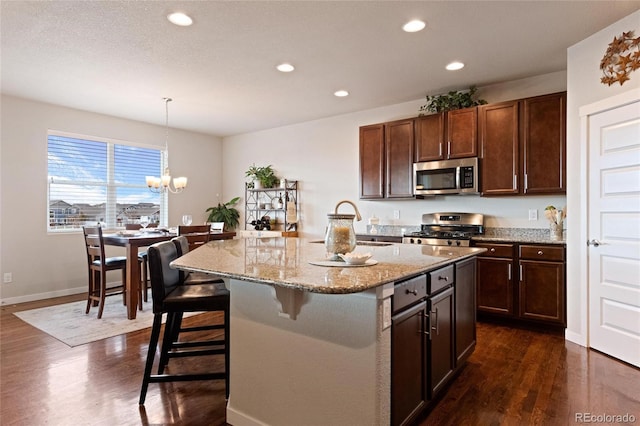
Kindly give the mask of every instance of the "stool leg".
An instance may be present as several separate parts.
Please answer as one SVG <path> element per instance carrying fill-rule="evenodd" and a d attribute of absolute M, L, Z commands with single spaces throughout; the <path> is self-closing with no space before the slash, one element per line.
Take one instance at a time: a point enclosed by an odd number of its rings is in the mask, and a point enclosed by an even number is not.
<path fill-rule="evenodd" d="M 150 377 L 156 350 L 160 333 L 160 330 L 162 322 L 162 314 L 155 314 L 152 329 L 152 331 L 149 344 L 147 357 L 140 396 L 139 405 L 143 405 L 145 401 Z"/>
<path fill-rule="evenodd" d="M 148 265 L 147 258 L 143 256 L 142 265 L 142 276 L 143 284 L 142 282 L 143 294 L 144 302 L 148 302 L 148 269 L 147 271 Z"/>

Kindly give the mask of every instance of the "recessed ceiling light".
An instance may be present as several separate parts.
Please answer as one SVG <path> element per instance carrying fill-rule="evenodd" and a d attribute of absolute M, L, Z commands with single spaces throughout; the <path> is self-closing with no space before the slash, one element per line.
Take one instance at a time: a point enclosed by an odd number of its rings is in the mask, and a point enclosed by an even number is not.
<path fill-rule="evenodd" d="M 452 70 L 450 71 L 462 69 L 464 67 L 464 63 L 456 61 L 449 63 L 446 67 L 447 70 Z"/>
<path fill-rule="evenodd" d="M 185 14 L 180 12 L 176 12 L 168 15 L 167 18 L 170 22 L 176 25 L 181 26 L 188 26 L 192 25 L 193 21 L 192 18 Z"/>
<path fill-rule="evenodd" d="M 405 32 L 416 32 L 420 31 L 425 28 L 426 25 L 424 21 L 418 20 L 413 20 L 408 22 L 402 27 Z"/>
<path fill-rule="evenodd" d="M 284 72 L 292 72 L 295 68 L 294 66 L 288 63 L 282 63 L 276 67 L 279 71 Z"/>
<path fill-rule="evenodd" d="M 345 90 L 339 90 L 333 93 L 337 97 L 345 97 L 349 95 L 349 92 Z"/>

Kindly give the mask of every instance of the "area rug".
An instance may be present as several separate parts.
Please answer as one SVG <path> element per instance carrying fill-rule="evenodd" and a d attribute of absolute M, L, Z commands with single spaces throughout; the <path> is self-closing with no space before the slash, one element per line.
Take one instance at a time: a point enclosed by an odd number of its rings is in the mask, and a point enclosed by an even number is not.
<path fill-rule="evenodd" d="M 81 301 L 13 313 L 20 319 L 48 334 L 71 347 L 77 346 L 115 336 L 151 327 L 153 322 L 153 315 L 151 303 L 145 303 L 143 311 L 137 311 L 136 319 L 128 320 L 126 316 L 126 309 L 122 302 L 122 297 L 115 296 L 106 298 L 102 319 L 97 319 L 98 307 L 92 307 L 89 314 L 85 314 L 86 301 Z M 197 314 L 198 313 L 188 313 L 185 317 Z"/>

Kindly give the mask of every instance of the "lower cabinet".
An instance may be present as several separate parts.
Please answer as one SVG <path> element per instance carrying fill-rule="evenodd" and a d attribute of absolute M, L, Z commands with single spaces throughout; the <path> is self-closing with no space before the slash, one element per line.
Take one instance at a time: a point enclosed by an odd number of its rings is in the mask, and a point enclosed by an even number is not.
<path fill-rule="evenodd" d="M 565 248 L 561 245 L 512 244 L 476 242 L 474 246 L 487 248 L 487 252 L 480 255 L 477 261 L 477 312 L 492 316 L 523 320 L 554 325 L 566 326 L 566 309 Z"/>
<path fill-rule="evenodd" d="M 453 288 L 449 287 L 435 296 L 428 298 L 429 340 L 428 344 L 429 364 L 428 374 L 429 392 L 430 398 L 434 398 L 448 382 L 453 374 L 454 368 L 453 346 L 454 330 L 453 313 L 454 315 Z"/>
<path fill-rule="evenodd" d="M 420 414 L 431 406 L 475 348 L 475 257 L 398 283 L 394 287 L 393 305 L 391 351 L 391 425 L 412 424 Z"/>

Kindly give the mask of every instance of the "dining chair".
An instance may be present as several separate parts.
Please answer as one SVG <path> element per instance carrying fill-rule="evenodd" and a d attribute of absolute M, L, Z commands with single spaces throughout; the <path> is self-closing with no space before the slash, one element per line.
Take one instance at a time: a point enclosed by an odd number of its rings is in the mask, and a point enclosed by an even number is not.
<path fill-rule="evenodd" d="M 176 381 L 217 380 L 224 379 L 227 398 L 229 393 L 229 291 L 213 284 L 204 284 L 184 285 L 180 272 L 170 267 L 170 263 L 179 257 L 176 246 L 171 240 L 154 244 L 148 248 L 149 265 L 151 281 L 153 312 L 154 316 L 144 373 L 139 402 L 140 406 L 144 404 L 149 384 Z M 177 374 L 164 374 L 169 358 L 198 356 L 221 355 L 225 356 L 225 372 L 205 372 Z M 181 327 L 183 312 L 223 312 L 224 323 L 197 327 Z M 180 341 L 181 333 L 200 332 L 206 330 L 224 330 L 223 338 L 207 338 L 207 340 L 196 340 Z M 157 375 L 151 374 L 159 341 L 163 316 L 166 312 L 167 316 L 160 354 L 161 360 L 166 358 L 167 362 L 159 362 Z"/>
<path fill-rule="evenodd" d="M 189 243 L 189 250 L 191 251 L 205 244 L 209 241 L 211 229 L 209 224 L 204 225 L 194 225 L 184 226 L 182 225 L 178 226 L 178 236 L 185 236 Z"/>
<path fill-rule="evenodd" d="M 98 226 L 94 227 L 84 226 L 83 231 L 87 256 L 87 261 L 89 277 L 89 285 L 86 312 L 87 315 L 90 310 L 91 306 L 99 306 L 97 319 L 102 317 L 106 296 L 121 294 L 123 295 L 123 304 L 126 304 L 126 256 L 122 256 L 106 257 L 104 246 L 102 228 Z M 120 286 L 107 287 L 106 278 L 106 271 L 117 270 L 122 269 L 122 282 Z M 142 310 L 142 301 L 139 297 L 139 309 Z"/>

